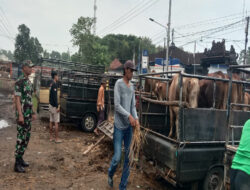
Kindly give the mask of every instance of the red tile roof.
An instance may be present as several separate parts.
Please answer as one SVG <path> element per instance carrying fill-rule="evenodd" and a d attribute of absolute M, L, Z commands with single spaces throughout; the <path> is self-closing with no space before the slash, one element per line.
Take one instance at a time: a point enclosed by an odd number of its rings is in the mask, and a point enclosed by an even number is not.
<path fill-rule="evenodd" d="M 110 64 L 110 70 L 115 70 L 121 67 L 122 65 L 122 64 L 116 57 Z"/>

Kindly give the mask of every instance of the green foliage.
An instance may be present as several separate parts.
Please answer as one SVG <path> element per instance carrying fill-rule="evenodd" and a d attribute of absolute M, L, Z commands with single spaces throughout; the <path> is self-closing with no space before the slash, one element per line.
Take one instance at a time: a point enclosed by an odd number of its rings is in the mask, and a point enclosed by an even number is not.
<path fill-rule="evenodd" d="M 0 56 L 2 54 L 6 56 L 9 60 L 14 61 L 14 57 L 13 53 L 9 50 L 9 51 L 3 49 L 1 50 L 0 51 Z"/>
<path fill-rule="evenodd" d="M 71 56 L 71 61 L 76 62 L 81 62 L 81 57 L 79 53 L 76 53 Z"/>
<path fill-rule="evenodd" d="M 30 40 L 30 52 L 29 50 L 30 54 L 30 59 L 33 61 L 31 62 L 38 63 L 38 60 L 41 55 L 41 54 L 43 51 L 43 49 L 38 39 L 33 37 L 31 37 Z"/>
<path fill-rule="evenodd" d="M 50 54 L 50 58 L 53 59 L 61 59 L 61 54 L 60 53 L 56 51 L 52 51 Z"/>
<path fill-rule="evenodd" d="M 18 32 L 19 32 L 16 38 L 14 56 L 15 60 L 19 63 L 21 63 L 25 60 L 30 59 L 33 63 L 37 63 L 38 59 L 43 51 L 43 49 L 37 38 L 33 37 L 30 37 L 30 29 L 25 25 L 23 24 L 18 27 Z"/>
<path fill-rule="evenodd" d="M 104 65 L 108 66 L 113 59 L 118 58 L 121 62 L 125 62 L 126 60 L 135 58 L 135 61 L 138 62 L 138 54 L 142 52 L 142 50 L 147 49 L 150 53 L 154 53 L 158 50 L 162 50 L 160 47 L 156 48 L 152 43 L 151 39 L 144 37 L 137 37 L 133 35 L 109 34 L 102 38 L 100 38 L 91 34 L 91 30 L 93 26 L 94 19 L 89 17 L 80 17 L 75 25 L 74 23 L 70 31 L 73 39 L 72 40 L 73 44 L 79 48 L 78 53 L 71 56 L 71 60 L 89 64 Z"/>
<path fill-rule="evenodd" d="M 50 53 L 45 50 L 44 49 L 43 56 L 45 58 L 50 58 Z"/>
<path fill-rule="evenodd" d="M 240 53 L 238 62 L 241 66 L 243 64 L 244 60 L 245 50 L 242 50 Z M 246 57 L 246 64 L 250 64 L 250 47 L 248 47 Z"/>
<path fill-rule="evenodd" d="M 70 61 L 70 56 L 69 52 L 63 52 L 61 55 L 61 59 L 66 61 Z"/>
<path fill-rule="evenodd" d="M 101 44 L 100 43 L 100 38 L 91 34 L 91 30 L 94 22 L 94 19 L 89 17 L 80 17 L 75 25 L 74 23 L 72 27 L 70 30 L 70 32 L 73 38 L 72 40 L 74 45 L 79 47 L 79 50 L 77 54 L 72 55 L 71 59 L 80 62 L 88 64 L 103 65 L 108 65 L 110 61 L 109 55 L 108 54 L 107 47 Z"/>

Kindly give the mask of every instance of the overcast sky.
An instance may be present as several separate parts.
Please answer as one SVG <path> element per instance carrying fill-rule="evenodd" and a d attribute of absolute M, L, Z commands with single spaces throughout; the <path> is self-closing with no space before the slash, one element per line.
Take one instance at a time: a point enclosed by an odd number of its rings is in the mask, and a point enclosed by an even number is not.
<path fill-rule="evenodd" d="M 17 33 L 17 29 L 18 25 L 23 24 L 27 25 L 31 31 L 31 36 L 37 37 L 45 50 L 56 50 L 60 52 L 66 51 L 69 49 L 71 53 L 75 52 L 77 48 L 72 46 L 69 30 L 74 22 L 75 24 L 80 16 L 87 17 L 93 17 L 94 13 L 93 8 L 95 0 L 0 0 L 0 49 L 14 50 L 14 39 Z M 243 17 L 243 9 L 250 12 L 250 0 L 219 0 L 172 0 L 172 11 L 171 28 L 176 28 L 175 39 L 175 45 L 182 46 L 186 50 L 193 51 L 194 47 L 194 43 L 190 43 L 195 40 L 197 41 L 197 51 L 202 51 L 205 47 L 210 48 L 213 39 L 218 41 L 222 38 L 226 38 L 226 44 L 228 49 L 232 43 L 237 51 L 244 48 L 244 32 L 245 22 L 232 25 L 228 24 L 239 22 Z M 131 34 L 139 36 L 146 36 L 152 38 L 154 43 L 158 45 L 163 45 L 163 38 L 166 36 L 165 29 L 150 21 L 148 17 L 151 17 L 160 23 L 166 25 L 168 17 L 168 10 L 169 0 L 97 0 L 97 35 L 103 36 L 108 33 L 114 33 Z M 212 29 L 206 33 L 197 33 L 197 32 Z M 119 22 L 113 22 L 120 18 Z M 226 25 L 230 25 L 227 27 L 222 27 Z M 106 26 L 110 26 L 104 30 Z M 214 30 L 214 28 L 221 28 Z M 196 23 L 193 25 L 189 24 Z M 5 28 L 9 31 L 8 33 Z"/>

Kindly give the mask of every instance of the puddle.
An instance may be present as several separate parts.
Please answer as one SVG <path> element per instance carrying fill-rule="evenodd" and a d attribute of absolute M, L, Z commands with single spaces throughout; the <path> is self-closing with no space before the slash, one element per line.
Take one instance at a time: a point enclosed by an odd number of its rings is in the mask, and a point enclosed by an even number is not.
<path fill-rule="evenodd" d="M 5 128 L 9 126 L 8 122 L 4 120 L 0 120 L 0 129 Z"/>

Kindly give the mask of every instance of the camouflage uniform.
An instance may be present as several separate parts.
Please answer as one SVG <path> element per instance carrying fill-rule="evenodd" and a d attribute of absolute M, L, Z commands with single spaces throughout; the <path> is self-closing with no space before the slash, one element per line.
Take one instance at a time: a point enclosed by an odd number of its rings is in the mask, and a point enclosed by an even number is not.
<path fill-rule="evenodd" d="M 32 85 L 29 79 L 24 77 L 24 75 L 23 75 L 18 78 L 18 79 L 15 84 L 15 96 L 19 96 L 21 101 L 21 108 L 24 119 L 24 124 L 21 124 L 17 122 L 17 141 L 15 155 L 16 158 L 21 158 L 23 155 L 26 149 L 29 142 L 30 137 L 31 125 L 31 121 L 33 112 L 32 107 L 32 96 L 33 90 Z M 16 114 L 17 120 L 18 122 L 19 115 L 17 110 Z"/>

